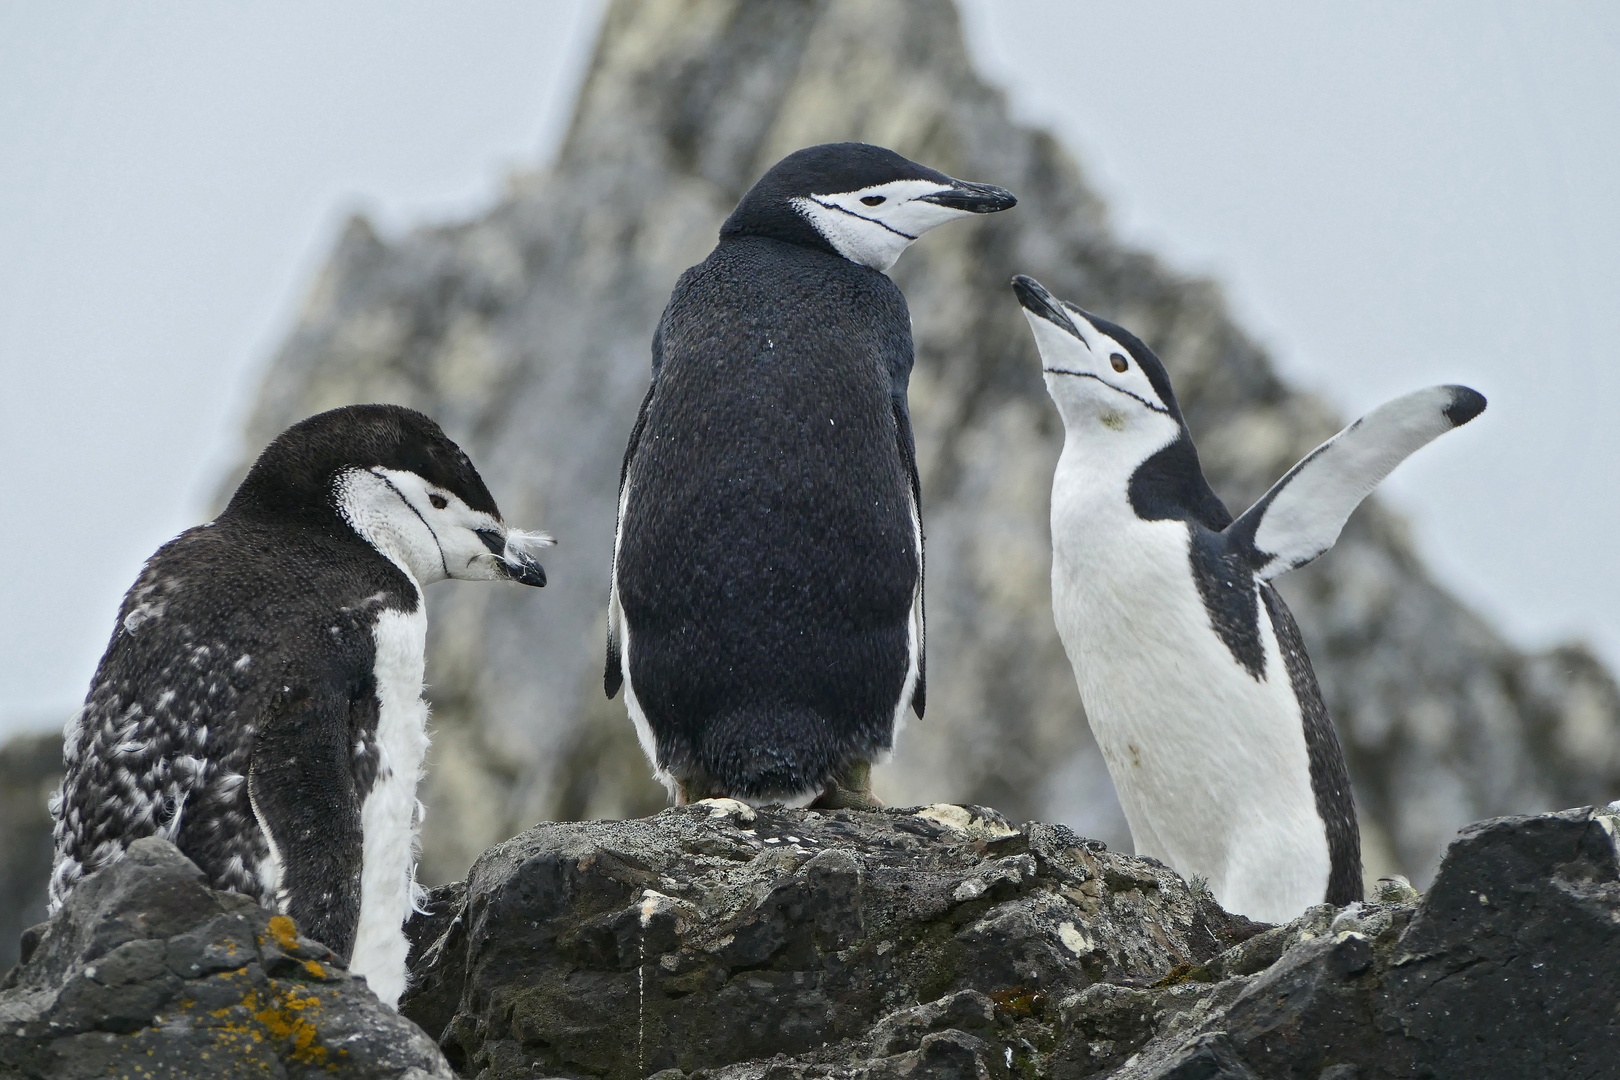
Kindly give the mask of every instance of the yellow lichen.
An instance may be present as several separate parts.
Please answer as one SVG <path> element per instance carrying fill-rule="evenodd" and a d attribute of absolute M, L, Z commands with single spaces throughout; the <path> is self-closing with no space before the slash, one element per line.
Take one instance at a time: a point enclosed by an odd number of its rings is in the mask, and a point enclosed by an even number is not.
<path fill-rule="evenodd" d="M 276 915 L 269 920 L 268 928 L 278 947 L 285 951 L 292 951 L 297 949 L 298 945 L 296 925 L 292 919 L 285 915 Z"/>
<path fill-rule="evenodd" d="M 324 1064 L 329 1051 L 316 1043 L 318 1032 L 316 1025 L 321 1002 L 315 994 L 304 994 L 296 986 L 279 994 L 272 993 L 262 1000 L 258 989 L 250 988 L 238 1004 L 214 1011 L 210 1014 L 221 1019 L 238 1008 L 245 1010 L 255 1023 L 228 1021 L 219 1028 L 219 1041 L 224 1042 L 247 1038 L 254 1043 L 263 1043 L 267 1033 L 270 1037 L 291 1042 L 291 1059 L 299 1064 L 314 1065 Z"/>
<path fill-rule="evenodd" d="M 327 974 L 324 968 L 319 962 L 312 960 L 308 960 L 304 962 L 304 968 L 313 976 L 320 979 L 325 979 Z"/>

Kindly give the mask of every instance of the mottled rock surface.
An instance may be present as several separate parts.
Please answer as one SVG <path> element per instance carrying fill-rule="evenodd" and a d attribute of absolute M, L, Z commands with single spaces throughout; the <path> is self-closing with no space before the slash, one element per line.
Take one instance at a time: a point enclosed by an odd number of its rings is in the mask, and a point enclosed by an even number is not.
<path fill-rule="evenodd" d="M 486 852 L 465 882 L 437 892 L 415 932 L 418 984 L 402 1003 L 402 1011 L 439 1037 L 450 1061 L 464 1074 L 492 1078 L 549 1074 L 638 1078 L 665 1068 L 711 1068 L 777 1053 L 804 1054 L 830 1043 L 871 1038 L 892 1052 L 911 1051 L 936 1028 L 995 1029 L 997 1014 L 1033 1019 L 1050 1002 L 1104 980 L 1148 980 L 1182 963 L 1202 964 L 1263 927 L 1220 910 L 1207 890 L 1192 890 L 1161 865 L 1115 854 L 1061 826 L 1034 824 L 1015 830 L 993 811 L 955 805 L 883 812 L 760 810 L 720 799 L 634 821 L 542 824 Z"/>
<path fill-rule="evenodd" d="M 991 810 L 944 806 L 873 813 L 760 810 L 720 802 L 672 810 L 642 821 L 541 825 L 485 853 L 466 882 L 441 888 L 414 927 L 417 986 L 401 1007 L 437 1037 L 459 1072 L 486 1080 L 538 1076 L 728 1080 L 1035 1077 L 1127 1080 L 1599 1078 L 1613 1076 L 1620 1051 L 1620 877 L 1612 810 L 1497 819 L 1468 827 L 1451 847 L 1427 896 L 1390 882 L 1377 903 L 1313 909 L 1288 926 L 1266 928 L 1220 911 L 1207 894 L 1151 862 L 1114 854 L 1058 825 L 1010 827 Z"/>
<path fill-rule="evenodd" d="M 678 273 L 710 251 L 721 219 L 768 165 L 800 145 L 851 137 L 883 144 L 954 175 L 1010 187 L 1021 199 L 1015 211 L 928 234 L 894 268 L 915 319 L 918 354 L 911 395 L 928 539 L 929 715 L 908 727 L 877 788 L 890 804 L 947 800 L 987 804 L 1123 844 L 1127 837 L 1050 615 L 1048 497 L 1062 432 L 1008 280 L 1017 271 L 1139 333 L 1166 360 L 1217 492 L 1241 509 L 1341 420 L 1279 379 L 1263 350 L 1233 321 L 1215 284 L 1182 276 L 1120 242 L 1074 161 L 1049 135 L 1011 122 L 1003 97 L 974 74 L 949 0 L 891 4 L 852 0 L 625 2 L 610 4 L 569 133 L 549 169 L 513 178 L 509 191 L 478 219 L 384 238 L 359 218 L 348 227 L 268 373 L 244 442 L 249 454 L 303 415 L 353 401 L 393 401 L 427 410 L 471 453 L 512 522 L 556 532 L 546 591 L 445 586 L 432 590 L 429 673 L 437 733 L 426 786 L 425 879 L 458 879 L 482 850 L 537 820 L 635 816 L 663 806 L 623 710 L 600 695 L 607 582 L 619 460 L 649 373 L 649 338 Z M 1401 522 L 1374 503 L 1356 515 L 1334 553 L 1283 580 L 1350 758 L 1370 868 L 1425 880 L 1456 829 L 1479 818 L 1597 802 L 1620 796 L 1620 697 L 1607 673 L 1580 648 L 1525 656 L 1435 584 L 1413 555 Z"/>
<path fill-rule="evenodd" d="M 542 824 L 484 853 L 467 880 L 439 887 L 411 926 L 413 986 L 396 1014 L 287 920 L 240 896 L 207 890 L 197 869 L 162 839 L 137 841 L 125 860 L 82 883 L 62 913 L 24 936 L 24 961 L 0 981 L 0 1073 L 54 1079 L 112 1075 L 447 1078 L 641 1078 L 668 1080 L 886 1080 L 890 1078 L 1181 1080 L 1608 1079 L 1620 1057 L 1620 871 L 1614 809 L 1495 819 L 1463 829 L 1423 897 L 1401 882 L 1386 882 L 1373 903 L 1315 908 L 1288 925 L 1268 928 L 1222 911 L 1203 887 L 1053 824 L 1010 825 L 991 809 L 942 805 L 871 813 L 761 809 L 719 800 L 632 821 Z"/>
<path fill-rule="evenodd" d="M 1620 1064 L 1620 876 L 1613 811 L 1582 810 L 1534 817 L 1499 818 L 1466 827 L 1448 851 L 1432 887 L 1421 901 L 1317 912 L 1287 929 L 1309 927 L 1276 963 L 1251 977 L 1224 981 L 1192 991 L 1199 1000 L 1169 1009 L 1154 1042 L 1111 1080 L 1156 1080 L 1199 1075 L 1193 1063 L 1231 1058 L 1247 1069 L 1231 1076 L 1361 1078 L 1598 1078 L 1615 1076 Z M 1198 976 L 1219 977 L 1219 962 Z"/>
<path fill-rule="evenodd" d="M 114 1076 L 194 1078 L 253 1077 L 342 1077 L 411 1080 L 453 1076 L 440 1053 L 419 1029 L 379 1002 L 360 978 L 349 975 L 326 947 L 299 936 L 293 923 L 240 895 L 209 890 L 198 869 L 165 840 L 150 838 L 132 843 L 125 859 L 85 880 L 54 919 L 24 936 L 24 960 L 0 982 L 0 1071 L 51 1080 Z"/>

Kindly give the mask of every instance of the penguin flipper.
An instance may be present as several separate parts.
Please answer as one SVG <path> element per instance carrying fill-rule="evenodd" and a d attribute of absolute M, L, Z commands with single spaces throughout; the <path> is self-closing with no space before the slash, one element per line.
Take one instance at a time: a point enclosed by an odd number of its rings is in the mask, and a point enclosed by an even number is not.
<path fill-rule="evenodd" d="M 1231 544 L 1248 552 L 1256 576 L 1265 581 L 1308 563 L 1332 547 L 1351 513 L 1400 462 L 1430 441 L 1478 416 L 1487 405 L 1484 397 L 1470 388 L 1454 385 L 1429 387 L 1390 401 L 1360 419 L 1311 452 L 1223 532 Z"/>
<path fill-rule="evenodd" d="M 621 533 L 629 491 L 628 480 L 631 466 L 644 430 L 657 382 L 657 373 L 661 357 L 661 334 L 655 334 L 653 350 L 654 358 L 653 379 L 644 398 L 630 436 L 622 463 L 615 524 L 614 551 L 609 595 L 606 657 L 604 671 L 604 690 L 607 698 L 611 699 L 617 696 L 623 681 L 622 652 L 622 634 L 623 614 L 618 592 L 618 561 Z"/>
<path fill-rule="evenodd" d="M 920 511 L 920 480 L 915 458 L 914 438 L 909 419 L 909 414 L 902 388 L 893 398 L 893 408 L 896 424 L 898 449 L 906 470 L 910 491 L 912 517 L 915 530 L 918 561 L 918 577 L 912 615 L 917 625 L 917 676 L 911 699 L 911 706 L 918 719 L 923 719 L 926 701 L 926 626 L 924 597 L 925 549 Z"/>
<path fill-rule="evenodd" d="M 302 933 L 323 943 L 348 960 L 354 946 L 360 915 L 360 888 L 362 857 L 361 805 L 349 755 L 350 699 L 338 688 L 319 690 L 296 686 L 279 696 L 258 729 L 248 772 L 248 790 L 253 813 L 269 840 L 280 867 L 280 896 L 285 914 L 291 916 Z"/>

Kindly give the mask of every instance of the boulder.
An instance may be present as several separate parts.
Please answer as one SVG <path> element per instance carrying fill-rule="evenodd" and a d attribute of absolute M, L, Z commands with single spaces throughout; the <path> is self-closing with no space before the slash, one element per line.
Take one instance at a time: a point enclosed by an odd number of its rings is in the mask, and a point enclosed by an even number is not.
<path fill-rule="evenodd" d="M 543 824 L 493 848 L 478 861 L 465 885 L 435 894 L 413 968 L 421 978 L 400 1008 L 436 1036 L 459 1072 L 486 1077 L 526 1077 L 551 1071 L 586 1076 L 641 1077 L 665 1068 L 705 1068 L 876 1035 L 885 1047 L 914 1049 L 937 1028 L 988 1024 L 998 1008 L 1035 1016 L 1045 1003 L 1104 979 L 1151 978 L 1179 963 L 1202 963 L 1261 927 L 1221 911 L 1207 890 L 1190 890 L 1164 866 L 1114 854 L 1058 825 L 1013 828 L 992 810 L 952 806 L 885 812 L 757 810 L 731 800 L 713 800 L 639 820 Z"/>
<path fill-rule="evenodd" d="M 876 813 L 765 809 L 719 799 L 633 821 L 542 824 L 486 852 L 466 880 L 437 890 L 412 926 L 414 986 L 400 1007 L 437 1039 L 457 1071 L 486 1080 L 539 1076 L 732 1080 L 915 1077 L 1303 1078 L 1609 1076 L 1620 1047 L 1620 870 L 1612 812 L 1587 810 L 1480 822 L 1454 841 L 1427 896 L 1392 881 L 1372 903 L 1313 908 L 1289 925 L 1269 928 L 1223 912 L 1199 882 L 1188 883 L 1155 861 L 1120 855 L 1059 825 L 1014 826 L 986 808 L 941 805 Z"/>
<path fill-rule="evenodd" d="M 156 836 L 134 842 L 123 860 L 84 880 L 54 918 L 23 935 L 22 962 L 0 981 L 0 1070 L 50 1080 L 132 1075 L 183 1078 L 257 1077 L 450 1078 L 453 1074 L 430 1038 L 375 998 L 362 978 L 350 975 L 326 947 L 299 935 L 291 919 L 262 908 L 248 897 L 207 889 L 202 873 L 173 846 Z"/>

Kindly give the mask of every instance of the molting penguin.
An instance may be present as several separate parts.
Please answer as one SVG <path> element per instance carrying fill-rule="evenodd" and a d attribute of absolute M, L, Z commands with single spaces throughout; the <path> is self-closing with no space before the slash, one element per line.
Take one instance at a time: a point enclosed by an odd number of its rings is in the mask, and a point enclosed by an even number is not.
<path fill-rule="evenodd" d="M 1161 361 L 1131 333 L 1054 298 L 1030 277 L 1013 283 L 1038 345 L 1049 390 L 1067 431 L 1052 492 L 1053 604 L 1057 625 L 1077 677 L 1088 718 L 1115 783 L 1138 854 L 1160 858 L 1186 876 L 1202 876 L 1225 909 L 1270 922 L 1285 922 L 1315 902 L 1347 903 L 1362 896 L 1359 833 L 1343 756 L 1293 617 L 1269 581 L 1330 549 L 1352 511 L 1397 464 L 1432 439 L 1476 417 L 1486 406 L 1481 394 L 1461 386 L 1430 387 L 1387 403 L 1317 448 L 1235 521 L 1208 485 Z"/>
<path fill-rule="evenodd" d="M 920 494 L 907 401 L 913 346 L 906 300 L 884 272 L 921 233 L 958 218 L 1004 210 L 1016 201 L 1000 188 L 958 181 L 876 146 L 843 142 L 802 149 L 777 163 L 751 188 L 722 227 L 718 247 L 679 279 L 652 341 L 652 381 L 624 454 L 612 576 L 605 689 L 612 698 L 622 683 L 643 749 L 678 803 L 720 794 L 756 802 L 822 799 L 822 805 L 870 806 L 869 763 L 888 750 L 907 707 L 923 714 L 925 691 Z"/>
<path fill-rule="evenodd" d="M 217 887 L 244 893 L 291 916 L 303 931 L 335 950 L 392 1006 L 404 988 L 406 948 L 402 927 L 414 901 L 414 838 L 421 817 L 415 791 L 427 742 L 423 679 L 426 614 L 421 586 L 447 578 L 546 583 L 531 550 L 551 539 L 508 528 L 472 462 L 430 419 L 409 409 L 361 404 L 318 414 L 286 430 L 264 450 L 216 521 L 186 531 L 152 555 L 127 596 L 81 712 L 65 731 L 65 780 L 54 802 L 56 859 L 49 896 L 54 912 L 82 876 L 121 858 L 129 842 L 154 833 L 174 842 Z"/>

